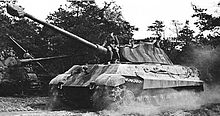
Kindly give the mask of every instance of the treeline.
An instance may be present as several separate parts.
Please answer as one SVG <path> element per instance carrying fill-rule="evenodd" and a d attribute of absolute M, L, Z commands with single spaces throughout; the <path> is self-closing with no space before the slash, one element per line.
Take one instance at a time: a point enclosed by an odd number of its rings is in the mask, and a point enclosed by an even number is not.
<path fill-rule="evenodd" d="M 200 8 L 195 5 L 192 5 L 193 11 L 194 9 L 194 14 L 192 14 L 192 17 L 197 20 L 194 22 L 194 26 L 196 26 L 199 31 L 198 33 L 195 33 L 195 30 L 193 30 L 188 20 L 183 24 L 176 20 L 172 20 L 172 24 L 173 24 L 175 28 L 173 30 L 176 36 L 175 38 L 169 38 L 171 39 L 163 38 L 162 39 L 162 44 L 161 46 L 166 52 L 170 57 L 172 61 L 176 64 L 178 64 L 190 66 L 194 66 L 198 68 L 200 72 L 201 76 L 201 78 L 207 82 L 216 83 L 218 83 L 220 79 L 219 80 L 220 59 L 219 61 L 220 53 L 219 47 L 220 43 L 220 32 L 219 28 L 220 24 L 220 18 L 219 14 L 216 13 L 218 12 L 211 12 L 213 13 L 208 12 L 208 9 Z M 163 21 L 157 20 L 150 26 L 148 26 L 148 31 L 153 31 L 155 36 L 157 37 L 161 37 L 164 32 L 164 26 Z"/>
<path fill-rule="evenodd" d="M 60 73 L 71 67 L 74 64 L 97 63 L 101 63 L 103 62 L 100 54 L 96 54 L 85 46 L 58 33 L 51 30 L 44 26 L 24 18 L 20 19 L 14 17 L 10 17 L 5 10 L 6 4 L 1 2 L 0 11 L 0 51 L 13 48 L 16 52 L 16 54 L 19 58 L 23 58 L 23 52 L 9 40 L 7 34 L 14 37 L 18 43 L 19 43 L 35 57 L 43 57 L 65 55 L 72 55 L 72 57 L 53 61 L 42 62 L 46 68 L 55 73 Z M 195 5 L 191 5 L 195 13 L 191 15 L 197 20 L 194 23 L 200 32 L 196 35 L 194 30 L 190 26 L 188 21 L 185 22 L 181 28 L 179 28 L 180 23 L 176 20 L 172 20 L 172 22 L 175 27 L 175 33 L 177 37 L 171 40 L 164 38 L 161 38 L 163 34 L 165 25 L 164 26 L 163 21 L 157 20 L 149 26 L 146 26 L 147 30 L 155 32 L 156 37 L 160 37 L 161 39 L 161 46 L 166 52 L 174 63 L 188 65 L 192 65 L 200 68 L 203 72 L 218 68 L 219 70 L 217 60 L 211 60 L 206 57 L 211 55 L 218 56 L 216 51 L 215 51 L 218 46 L 220 41 L 219 36 L 220 36 L 219 29 L 219 17 L 208 13 L 207 9 L 199 8 Z M 104 6 L 101 8 L 94 3 L 80 2 L 73 2 L 70 4 L 59 8 L 54 12 L 48 15 L 46 21 L 59 27 L 60 27 L 85 39 L 96 44 L 102 44 L 107 34 L 113 32 L 119 38 L 120 44 L 128 44 L 132 38 L 133 32 L 139 29 L 132 25 L 123 18 L 120 5 L 119 6 L 113 2 L 104 2 Z M 206 68 L 204 67 L 206 63 L 211 64 L 216 64 Z M 204 55 L 202 50 L 206 51 Z"/>
<path fill-rule="evenodd" d="M 219 59 L 220 55 L 220 51 L 219 47 L 220 43 L 220 32 L 219 28 L 220 24 L 220 16 L 214 12 L 212 13 L 208 12 L 208 9 L 199 8 L 195 5 L 192 5 L 192 9 L 194 10 L 194 14 L 191 15 L 195 19 L 194 25 L 199 32 L 195 33 L 197 31 L 190 24 L 189 19 L 182 23 L 177 20 L 172 20 L 173 27 L 172 31 L 176 37 L 171 38 L 167 37 L 164 38 L 165 28 L 163 21 L 157 20 L 147 27 L 147 31 L 153 32 L 153 37 L 146 37 L 145 40 L 152 41 L 159 38 L 161 40 L 160 45 L 165 51 L 173 62 L 176 64 L 191 66 L 197 67 L 199 70 L 201 75 L 200 77 L 207 82 L 219 82 L 219 78 L 220 74 L 219 72 L 220 66 L 220 61 Z M 165 27 L 171 29 L 167 26 Z"/>
<path fill-rule="evenodd" d="M 60 56 L 61 55 L 72 55 L 71 58 L 62 59 L 54 61 L 45 62 L 45 66 L 52 71 L 56 73 L 60 73 L 68 69 L 74 64 L 97 63 L 101 63 L 104 58 L 100 58 L 101 54 L 95 54 L 96 51 L 92 51 L 85 46 L 56 32 L 53 31 L 44 26 L 25 18 L 20 19 L 13 17 L 9 17 L 5 10 L 2 10 L 7 6 L 3 2 L 1 5 L 0 25 L 1 23 L 0 36 L 0 51 L 3 51 L 5 49 L 11 49 L 11 47 L 16 51 L 16 55 L 20 58 L 23 58 L 23 54 L 21 50 L 11 42 L 8 38 L 7 34 L 15 38 L 17 42 L 21 44 L 27 51 L 36 57 Z M 134 26 L 133 26 L 123 18 L 120 7 L 113 2 L 104 2 L 104 6 L 102 8 L 98 7 L 95 3 L 79 2 L 72 2 L 70 5 L 62 6 L 56 11 L 48 16 L 45 21 L 62 28 L 87 40 L 96 44 L 102 44 L 105 38 L 109 33 L 113 32 L 119 39 L 121 44 L 128 43 L 130 39 L 133 35 L 132 32 L 138 29 Z"/>

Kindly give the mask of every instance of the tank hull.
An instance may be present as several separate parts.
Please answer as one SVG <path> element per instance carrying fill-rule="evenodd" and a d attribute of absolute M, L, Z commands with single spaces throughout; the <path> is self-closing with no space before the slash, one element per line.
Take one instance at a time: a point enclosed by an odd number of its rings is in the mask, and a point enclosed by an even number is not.
<path fill-rule="evenodd" d="M 177 65 L 171 65 L 139 64 L 111 64 L 109 65 L 97 64 L 89 65 L 76 65 L 74 66 L 63 74 L 59 75 L 50 82 L 50 85 L 56 85 L 62 95 L 63 101 L 69 105 L 74 106 L 74 108 L 91 108 L 98 109 L 107 108 L 123 98 L 123 91 L 125 90 L 133 94 L 131 95 L 134 99 L 141 98 L 145 98 L 149 99 L 148 96 L 161 96 L 162 94 L 166 95 L 173 92 L 184 91 L 189 91 L 198 92 L 203 91 L 203 82 L 198 77 L 196 70 L 188 67 Z M 154 99 L 150 101 L 155 101 Z"/>
<path fill-rule="evenodd" d="M 75 65 L 67 71 L 64 73 L 59 75 L 50 81 L 49 85 L 55 84 L 55 85 L 60 83 L 63 86 L 90 86 L 91 82 L 97 85 L 114 86 L 117 86 L 125 83 L 126 82 L 141 84 L 144 87 L 141 89 L 166 88 L 176 87 L 193 86 L 198 86 L 203 84 L 203 81 L 199 79 L 199 77 L 198 70 L 194 68 L 178 65 L 166 65 L 146 63 L 144 64 L 113 64 L 107 65 L 101 64 L 79 65 Z"/>
<path fill-rule="evenodd" d="M 156 99 L 162 99 L 167 98 L 162 95 L 169 96 L 172 92 L 185 91 L 189 91 L 198 92 L 203 91 L 203 81 L 200 80 L 198 76 L 199 76 L 197 69 L 189 67 L 178 65 L 167 65 L 147 63 L 143 64 L 126 64 L 101 64 L 79 65 L 75 65 L 63 74 L 59 75 L 52 80 L 51 79 L 50 85 L 56 85 L 62 95 L 62 98 L 66 104 L 67 103 L 75 108 L 91 108 L 98 109 L 107 108 L 113 104 L 121 102 L 123 98 L 136 99 L 145 99 L 145 101 L 157 101 L 159 100 L 154 100 L 156 95 Z M 126 92 L 130 96 L 124 96 Z"/>

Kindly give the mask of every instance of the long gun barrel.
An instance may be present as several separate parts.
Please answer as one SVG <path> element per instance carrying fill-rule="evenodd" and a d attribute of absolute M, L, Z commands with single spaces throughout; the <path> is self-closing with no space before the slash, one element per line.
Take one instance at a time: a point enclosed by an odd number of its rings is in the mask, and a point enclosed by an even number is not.
<path fill-rule="evenodd" d="M 84 44 L 90 48 L 97 50 L 103 53 L 107 53 L 107 49 L 104 47 L 97 44 L 94 44 L 82 38 L 67 31 L 58 27 L 41 20 L 36 18 L 33 16 L 23 11 L 24 9 L 21 7 L 14 4 L 9 5 L 8 3 L 7 8 L 7 12 L 13 16 L 22 17 L 27 17 L 37 22 L 54 30 L 59 32 L 64 35 L 68 37 L 78 41 Z"/>
<path fill-rule="evenodd" d="M 15 39 L 7 34 L 11 41 L 17 45 L 24 53 L 28 53 L 29 54 L 27 50 L 26 50 L 18 43 L 17 42 Z M 49 73 L 40 62 L 36 61 L 36 62 L 45 72 Z M 32 61 L 34 58 L 31 54 L 30 57 Z M 24 63 L 23 62 L 22 59 L 20 62 Z M 24 61 L 28 61 L 26 60 L 28 59 L 24 60 Z M 29 58 L 29 60 L 30 60 L 30 59 Z M 40 61 L 40 60 L 39 59 L 39 61 Z"/>
<path fill-rule="evenodd" d="M 26 51 L 20 44 L 19 45 L 15 39 L 7 34 L 7 35 L 11 41 L 17 45 L 24 53 L 27 53 L 27 49 Z"/>
<path fill-rule="evenodd" d="M 62 56 L 57 56 L 53 57 L 41 58 L 27 59 L 21 59 L 20 62 L 25 63 L 33 62 L 44 61 L 56 59 L 67 58 L 67 57 L 71 57 L 71 55 L 64 55 Z"/>

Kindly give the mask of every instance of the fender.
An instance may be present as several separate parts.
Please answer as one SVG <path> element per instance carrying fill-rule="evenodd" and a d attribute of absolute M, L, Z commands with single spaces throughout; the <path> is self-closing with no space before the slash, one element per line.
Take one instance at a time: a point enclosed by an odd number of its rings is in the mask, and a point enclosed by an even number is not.
<path fill-rule="evenodd" d="M 63 73 L 65 74 L 60 74 L 58 75 L 49 82 L 49 86 L 50 85 L 61 83 L 65 83 L 67 81 L 67 77 L 71 76 L 71 74 L 69 74 Z"/>
<path fill-rule="evenodd" d="M 95 83 L 97 85 L 111 86 L 114 87 L 124 84 L 126 79 L 122 75 L 116 74 L 102 74 L 96 78 Z"/>

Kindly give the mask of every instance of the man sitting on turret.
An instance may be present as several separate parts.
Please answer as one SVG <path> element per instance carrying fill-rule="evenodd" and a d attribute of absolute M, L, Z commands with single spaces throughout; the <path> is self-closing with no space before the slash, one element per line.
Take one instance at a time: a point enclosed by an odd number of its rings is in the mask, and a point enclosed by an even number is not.
<path fill-rule="evenodd" d="M 153 43 L 155 46 L 156 47 L 160 48 L 161 36 L 157 37 L 153 42 Z"/>
<path fill-rule="evenodd" d="M 116 63 L 120 61 L 119 51 L 118 46 L 119 48 L 119 41 L 117 37 L 113 35 L 115 34 L 114 33 L 110 33 L 112 34 L 108 35 L 104 42 L 102 46 L 106 47 L 108 50 L 110 57 L 110 62 L 112 63 Z"/>

